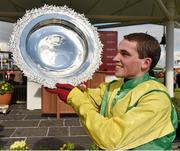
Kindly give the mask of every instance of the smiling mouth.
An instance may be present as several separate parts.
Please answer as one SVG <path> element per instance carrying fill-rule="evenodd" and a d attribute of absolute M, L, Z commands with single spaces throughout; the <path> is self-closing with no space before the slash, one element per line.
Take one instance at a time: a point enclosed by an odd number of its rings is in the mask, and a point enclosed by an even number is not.
<path fill-rule="evenodd" d="M 117 63 L 116 66 L 116 68 L 123 68 L 123 65 L 121 63 Z"/>

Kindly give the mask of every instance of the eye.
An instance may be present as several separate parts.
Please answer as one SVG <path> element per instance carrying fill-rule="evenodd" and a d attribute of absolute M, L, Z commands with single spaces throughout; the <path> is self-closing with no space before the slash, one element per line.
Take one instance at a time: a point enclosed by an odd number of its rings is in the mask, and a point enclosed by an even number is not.
<path fill-rule="evenodd" d="M 130 54 L 126 51 L 122 50 L 121 52 L 120 50 L 120 54 L 123 56 L 130 56 Z"/>

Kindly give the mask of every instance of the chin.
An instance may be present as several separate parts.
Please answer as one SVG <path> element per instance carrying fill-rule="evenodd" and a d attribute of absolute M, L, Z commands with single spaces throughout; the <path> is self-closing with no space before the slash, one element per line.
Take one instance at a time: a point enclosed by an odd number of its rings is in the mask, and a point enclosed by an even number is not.
<path fill-rule="evenodd" d="M 115 72 L 115 76 L 118 78 L 123 78 L 124 76 L 124 74 L 116 73 Z"/>

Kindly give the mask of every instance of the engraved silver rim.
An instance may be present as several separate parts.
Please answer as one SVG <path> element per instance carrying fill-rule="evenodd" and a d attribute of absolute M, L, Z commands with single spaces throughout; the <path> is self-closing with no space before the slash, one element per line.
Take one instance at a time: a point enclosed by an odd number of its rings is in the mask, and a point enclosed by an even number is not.
<path fill-rule="evenodd" d="M 65 6 L 61 7 L 44 5 L 45 6 L 27 11 L 25 15 L 14 25 L 14 29 L 10 39 L 10 48 L 13 54 L 13 58 L 15 63 L 23 72 L 28 78 L 28 79 L 41 84 L 50 88 L 54 88 L 56 83 L 69 83 L 76 86 L 77 85 L 92 78 L 92 76 L 96 70 L 97 70 L 101 63 L 102 46 L 97 29 L 92 26 L 84 15 L 76 13 L 75 11 Z"/>

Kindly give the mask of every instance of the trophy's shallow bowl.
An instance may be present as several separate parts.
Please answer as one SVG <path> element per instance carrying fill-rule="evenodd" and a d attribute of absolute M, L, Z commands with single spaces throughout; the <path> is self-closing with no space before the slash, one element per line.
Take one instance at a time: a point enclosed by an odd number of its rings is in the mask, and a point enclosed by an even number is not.
<path fill-rule="evenodd" d="M 27 58 L 25 60 L 26 64 L 31 63 L 32 68 L 37 68 L 40 70 L 39 73 L 47 74 L 53 78 L 57 77 L 66 78 L 69 76 L 75 76 L 78 72 L 78 71 L 82 70 L 81 72 L 85 71 L 84 65 L 90 63 L 90 58 L 93 52 L 89 50 L 90 44 L 87 44 L 92 42 L 89 38 L 89 43 L 86 38 L 87 38 L 79 27 L 77 27 L 76 23 L 73 24 L 69 22 L 71 18 L 69 17 L 67 22 L 66 19 L 67 17 L 63 15 L 56 15 L 52 15 L 41 16 L 37 18 L 27 25 L 22 32 L 20 39 L 20 50 L 23 58 Z"/>
<path fill-rule="evenodd" d="M 10 45 L 13 50 L 14 58 L 15 62 L 22 70 L 29 79 L 49 87 L 53 87 L 57 83 L 68 83 L 76 85 L 91 78 L 96 69 L 98 68 L 101 63 L 101 57 L 102 45 L 99 39 L 97 31 L 90 24 L 85 17 L 81 15 L 66 7 L 43 6 L 44 7 L 27 12 L 25 16 L 18 22 L 14 28 L 14 31 L 11 37 Z"/>

